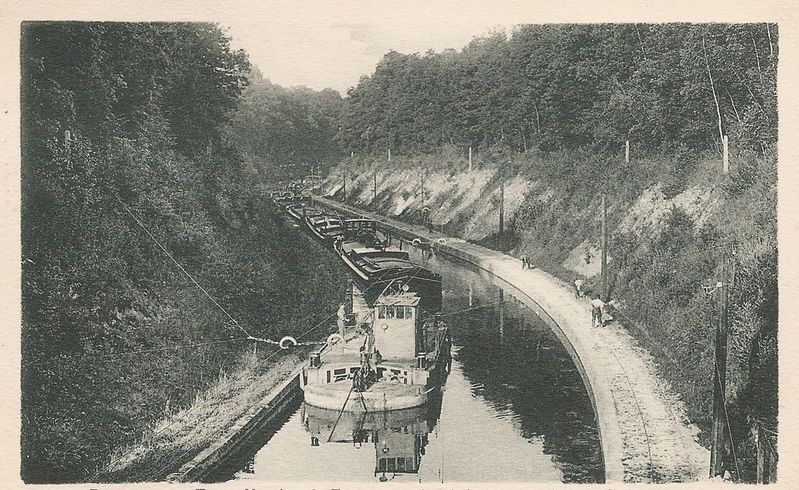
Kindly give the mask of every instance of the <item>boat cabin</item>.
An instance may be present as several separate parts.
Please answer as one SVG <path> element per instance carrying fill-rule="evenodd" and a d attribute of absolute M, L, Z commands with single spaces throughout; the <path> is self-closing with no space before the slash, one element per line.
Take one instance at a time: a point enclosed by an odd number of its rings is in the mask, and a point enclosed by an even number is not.
<path fill-rule="evenodd" d="M 379 349 L 384 360 L 399 359 L 413 360 L 420 353 L 422 324 L 418 310 L 420 297 L 414 293 L 402 292 L 394 294 L 383 295 L 375 302 L 374 311 L 374 338 L 375 348 Z"/>
<path fill-rule="evenodd" d="M 344 220 L 345 234 L 346 238 L 354 237 L 365 231 L 373 233 L 377 233 L 377 227 L 375 221 L 367 218 L 353 218 Z"/>

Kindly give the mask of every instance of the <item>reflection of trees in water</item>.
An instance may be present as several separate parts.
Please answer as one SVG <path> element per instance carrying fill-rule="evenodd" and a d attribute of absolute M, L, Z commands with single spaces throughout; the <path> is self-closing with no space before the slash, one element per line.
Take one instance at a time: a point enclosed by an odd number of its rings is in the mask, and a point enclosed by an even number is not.
<path fill-rule="evenodd" d="M 512 411 L 520 423 L 522 436 L 528 439 L 543 435 L 544 453 L 550 454 L 568 482 L 594 482 L 603 480 L 601 452 L 592 405 L 573 362 L 553 334 L 539 322 L 529 322 L 519 306 L 513 300 L 504 302 L 501 317 L 499 306 L 474 310 L 457 317 L 457 328 L 453 334 L 462 347 L 457 355 L 462 364 L 464 376 L 474 385 L 473 392 L 480 395 L 495 409 L 503 412 Z"/>

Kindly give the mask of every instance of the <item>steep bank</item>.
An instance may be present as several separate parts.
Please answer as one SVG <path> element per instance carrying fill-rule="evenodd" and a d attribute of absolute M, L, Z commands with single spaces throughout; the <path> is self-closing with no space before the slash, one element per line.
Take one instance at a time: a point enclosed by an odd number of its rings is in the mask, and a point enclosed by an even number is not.
<path fill-rule="evenodd" d="M 549 161 L 533 155 L 517 156 L 505 179 L 505 232 L 499 235 L 500 176 L 492 163 L 478 160 L 470 173 L 464 156 L 450 149 L 432 156 L 393 157 L 391 162 L 361 158 L 336 166 L 324 182 L 322 194 L 343 198 L 345 174 L 347 201 L 408 222 L 422 223 L 424 206 L 428 208 L 433 227 L 443 229 L 445 233 L 532 258 L 537 266 L 567 282 L 583 276 L 591 289 L 597 288 L 600 192 L 607 192 L 610 231 L 611 296 L 618 301 L 621 324 L 653 357 L 659 373 L 679 395 L 690 419 L 702 429 L 702 440 L 707 443 L 712 392 L 714 304 L 702 289 L 718 281 L 720 257 L 725 248 L 735 249 L 735 281 L 731 290 L 728 384 L 728 405 L 737 461 L 729 461 L 730 468 L 737 462 L 742 478 L 753 471 L 751 428 L 758 423 L 772 428 L 776 414 L 776 167 L 774 158 L 737 153 L 729 176 L 719 176 L 719 162 L 712 156 L 685 162 L 686 172 L 667 170 L 679 167 L 665 158 L 634 160 L 612 175 L 581 175 L 580 155 L 556 154 Z"/>

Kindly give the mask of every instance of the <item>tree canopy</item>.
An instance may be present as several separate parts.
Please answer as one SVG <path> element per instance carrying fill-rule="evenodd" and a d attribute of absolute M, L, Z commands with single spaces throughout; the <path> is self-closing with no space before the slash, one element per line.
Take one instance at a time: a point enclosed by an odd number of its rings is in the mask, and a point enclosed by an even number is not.
<path fill-rule="evenodd" d="M 776 141 L 776 96 L 777 28 L 768 24 L 661 24 L 595 24 L 591 25 L 525 25 L 517 28 L 508 36 L 501 32 L 476 39 L 460 51 L 450 50 L 420 54 L 387 53 L 371 76 L 365 76 L 348 94 L 338 137 L 344 152 L 382 152 L 390 146 L 395 152 L 429 152 L 446 143 L 477 148 L 500 144 L 519 150 L 538 149 L 546 151 L 583 147 L 617 152 L 627 139 L 644 151 L 668 151 L 680 145 L 699 151 L 720 146 L 719 126 L 738 146 L 760 150 Z"/>

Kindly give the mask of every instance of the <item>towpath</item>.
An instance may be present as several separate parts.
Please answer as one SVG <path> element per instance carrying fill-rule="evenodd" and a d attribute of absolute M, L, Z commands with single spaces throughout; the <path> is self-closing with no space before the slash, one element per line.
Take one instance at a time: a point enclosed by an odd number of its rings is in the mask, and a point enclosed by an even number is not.
<path fill-rule="evenodd" d="M 595 410 L 608 482 L 670 482 L 702 480 L 706 478 L 709 466 L 709 451 L 696 442 L 697 429 L 688 423 L 679 399 L 658 374 L 650 355 L 617 323 L 598 328 L 592 328 L 589 300 L 575 298 L 570 285 L 539 269 L 522 269 L 519 259 L 455 238 L 327 199 L 314 197 L 320 204 L 347 214 L 366 216 L 379 222 L 382 227 L 408 239 L 419 238 L 443 253 L 467 261 L 495 276 L 516 297 L 539 314 L 556 333 L 574 360 L 589 392 Z"/>

